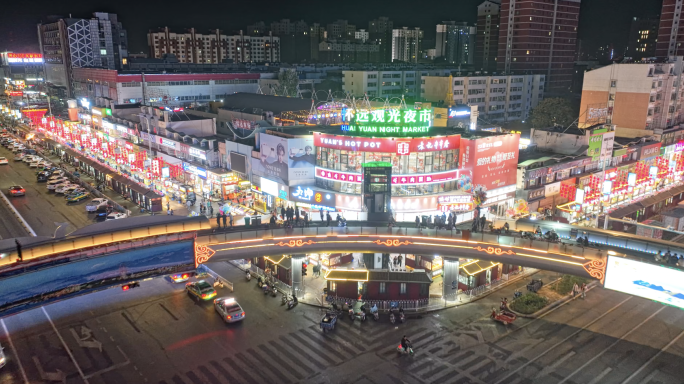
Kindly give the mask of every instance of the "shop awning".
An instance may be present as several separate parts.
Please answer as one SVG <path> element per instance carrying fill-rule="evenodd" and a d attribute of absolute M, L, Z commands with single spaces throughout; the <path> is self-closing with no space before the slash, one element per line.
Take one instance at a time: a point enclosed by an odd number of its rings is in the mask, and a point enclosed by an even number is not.
<path fill-rule="evenodd" d="M 393 282 L 408 283 L 432 283 L 432 278 L 428 274 L 419 270 L 414 270 L 410 272 L 392 272 L 388 270 L 371 270 L 369 276 L 369 281 Z"/>
<path fill-rule="evenodd" d="M 328 272 L 324 275 L 326 280 L 347 281 L 351 281 L 364 282 L 369 281 L 369 270 L 358 270 L 336 269 L 326 271 Z"/>
<path fill-rule="evenodd" d="M 610 213 L 609 216 L 613 218 L 620 219 L 621 219 L 634 213 L 638 211 L 643 208 L 637 203 L 635 203 L 618 209 Z"/>
<path fill-rule="evenodd" d="M 474 275 L 480 272 L 485 271 L 494 267 L 501 263 L 496 263 L 492 261 L 477 260 L 473 260 L 460 266 L 460 269 L 462 269 L 469 275 Z"/>
<path fill-rule="evenodd" d="M 628 216 L 640 210 L 651 206 L 667 199 L 674 196 L 684 192 L 684 186 L 679 186 L 659 193 L 652 196 L 646 198 L 640 201 L 626 206 L 618 209 L 610 213 L 609 216 L 613 218 L 620 219 L 624 217 Z"/>

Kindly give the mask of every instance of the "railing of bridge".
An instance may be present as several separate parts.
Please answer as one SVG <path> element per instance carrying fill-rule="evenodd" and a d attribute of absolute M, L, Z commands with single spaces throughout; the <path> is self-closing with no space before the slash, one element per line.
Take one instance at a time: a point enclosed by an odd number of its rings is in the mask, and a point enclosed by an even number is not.
<path fill-rule="evenodd" d="M 238 231 L 212 234 L 205 237 L 205 243 L 210 244 L 249 240 L 265 239 L 282 240 L 287 241 L 302 238 L 333 236 L 342 237 L 348 236 L 391 237 L 405 237 L 439 239 L 459 240 L 467 242 L 475 247 L 479 243 L 485 250 L 490 246 L 496 246 L 526 248 L 547 252 L 592 258 L 605 256 L 607 251 L 599 248 L 586 247 L 579 245 L 575 242 L 558 242 L 539 240 L 525 239 L 513 232 L 506 234 L 499 234 L 488 232 L 482 232 L 472 233 L 468 231 L 439 229 L 414 228 L 396 227 L 392 228 L 384 227 L 365 227 L 318 227 L 285 229 L 285 228 Z"/>

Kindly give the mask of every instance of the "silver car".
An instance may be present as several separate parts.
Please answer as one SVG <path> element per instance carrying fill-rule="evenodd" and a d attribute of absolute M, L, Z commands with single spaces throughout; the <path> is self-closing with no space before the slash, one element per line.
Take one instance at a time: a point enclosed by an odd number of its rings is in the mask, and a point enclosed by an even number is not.
<path fill-rule="evenodd" d="M 214 299 L 214 307 L 216 311 L 226 323 L 231 323 L 241 321 L 245 318 L 245 313 L 241 306 L 237 302 L 234 298 L 226 297 Z"/>

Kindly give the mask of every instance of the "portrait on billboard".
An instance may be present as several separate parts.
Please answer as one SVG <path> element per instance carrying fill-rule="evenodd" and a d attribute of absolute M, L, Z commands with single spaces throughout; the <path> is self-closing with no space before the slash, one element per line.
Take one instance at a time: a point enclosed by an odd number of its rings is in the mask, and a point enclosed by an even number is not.
<path fill-rule="evenodd" d="M 288 177 L 288 165 L 287 150 L 288 144 L 287 139 L 269 135 L 260 134 L 260 160 L 254 167 L 253 172 L 259 175 L 287 185 Z"/>

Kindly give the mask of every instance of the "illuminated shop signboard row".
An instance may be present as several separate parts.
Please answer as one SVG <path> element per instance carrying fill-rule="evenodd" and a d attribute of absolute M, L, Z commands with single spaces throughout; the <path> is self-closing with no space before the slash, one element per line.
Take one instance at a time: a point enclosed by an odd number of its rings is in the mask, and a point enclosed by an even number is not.
<path fill-rule="evenodd" d="M 414 152 L 427 152 L 445 150 L 458 149 L 460 145 L 460 135 L 454 135 L 426 138 L 376 138 L 354 137 L 325 134 L 314 132 L 314 146 L 322 148 L 369 152 L 395 153 L 399 155 L 408 155 Z"/>
<path fill-rule="evenodd" d="M 382 134 L 404 135 L 423 134 L 428 133 L 432 124 L 433 117 L 430 109 L 417 110 L 413 109 L 390 109 L 362 110 L 342 109 L 343 120 L 342 131 L 373 135 Z"/>
<path fill-rule="evenodd" d="M 441 172 L 426 174 L 402 175 L 392 175 L 392 185 L 414 185 L 427 184 L 451 181 L 459 178 L 459 170 L 453 170 L 451 171 Z M 316 176 L 327 180 L 351 183 L 363 183 L 363 174 L 335 171 L 322 168 L 316 166 Z"/>

